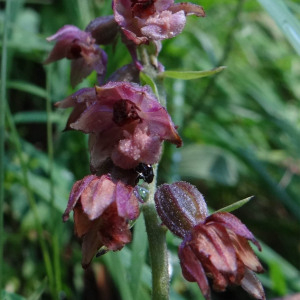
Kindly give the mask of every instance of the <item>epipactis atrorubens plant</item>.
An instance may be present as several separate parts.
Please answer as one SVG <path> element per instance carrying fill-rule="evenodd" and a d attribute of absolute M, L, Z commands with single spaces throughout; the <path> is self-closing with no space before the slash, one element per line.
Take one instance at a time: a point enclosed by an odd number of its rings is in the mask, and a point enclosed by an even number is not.
<path fill-rule="evenodd" d="M 181 33 L 185 25 L 187 15 L 206 16 L 201 6 L 190 3 L 176 3 L 172 0 L 113 0 L 113 15 L 95 18 L 84 31 L 72 25 L 66 25 L 46 40 L 56 42 L 45 63 L 50 63 L 63 58 L 71 59 L 71 83 L 73 88 L 92 72 L 96 71 L 98 85 L 81 89 L 56 104 L 60 108 L 73 108 L 64 130 L 77 130 L 89 135 L 90 169 L 92 173 L 74 183 L 63 219 L 67 221 L 72 210 L 74 214 L 75 233 L 82 240 L 82 267 L 87 268 L 96 254 L 120 250 L 132 240 L 130 223 L 138 218 L 142 207 L 154 201 L 154 193 L 150 194 L 147 204 L 143 202 L 138 191 L 138 183 L 140 178 L 154 186 L 152 165 L 159 163 L 162 152 L 162 141 L 168 141 L 180 147 L 183 143 L 170 116 L 150 87 L 141 85 L 139 74 L 144 71 L 154 83 L 157 76 L 165 69 L 157 60 L 162 40 L 172 38 Z M 260 250 L 260 245 L 244 224 L 230 213 L 216 213 L 209 216 L 204 199 L 196 188 L 186 182 L 178 182 L 170 185 L 163 185 L 156 190 L 155 199 L 157 211 L 164 225 L 183 240 L 179 248 L 179 255 L 183 276 L 189 281 L 197 282 L 205 298 L 210 300 L 210 290 L 207 277 L 211 279 L 213 290 L 222 291 L 229 285 L 240 285 L 256 299 L 265 299 L 263 288 L 253 273 L 264 270 L 247 242 L 252 241 Z M 117 70 L 105 81 L 106 67 L 108 58 L 104 50 L 98 46 L 114 43 L 119 36 L 126 46 L 132 58 L 132 63 Z M 142 59 L 139 55 L 140 46 L 144 46 L 143 57 L 148 55 L 150 59 Z M 154 45 L 155 51 L 147 51 L 146 45 Z M 149 219 L 153 224 L 158 221 Z M 153 276 L 157 275 L 153 269 Z M 155 185 L 151 190 L 155 191 Z"/>

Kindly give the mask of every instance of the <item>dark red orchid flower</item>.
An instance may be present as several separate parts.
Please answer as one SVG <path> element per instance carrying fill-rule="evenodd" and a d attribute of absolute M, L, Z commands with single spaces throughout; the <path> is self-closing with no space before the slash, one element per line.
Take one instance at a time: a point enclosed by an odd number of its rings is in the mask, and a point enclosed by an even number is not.
<path fill-rule="evenodd" d="M 164 224 L 175 234 L 184 239 L 179 248 L 179 256 L 183 275 L 187 281 L 197 282 L 205 298 L 210 299 L 210 289 L 207 277 L 212 279 L 213 285 L 213 289 L 217 291 L 224 291 L 228 285 L 240 285 L 251 295 L 257 299 L 265 299 L 263 288 L 261 284 L 254 274 L 263 272 L 263 268 L 247 241 L 253 242 L 261 251 L 261 247 L 253 235 L 243 223 L 238 218 L 231 214 L 226 212 L 219 212 L 208 216 L 206 204 L 202 195 L 195 187 L 186 182 L 177 182 L 170 185 L 166 184 L 159 187 L 155 195 L 155 199 L 157 210 Z"/>

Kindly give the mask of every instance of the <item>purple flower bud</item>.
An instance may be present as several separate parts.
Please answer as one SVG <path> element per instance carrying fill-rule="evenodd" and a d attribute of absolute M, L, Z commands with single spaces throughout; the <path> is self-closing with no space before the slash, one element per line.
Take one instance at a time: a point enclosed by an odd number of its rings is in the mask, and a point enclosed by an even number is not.
<path fill-rule="evenodd" d="M 127 38 L 137 44 L 141 44 L 148 43 L 151 39 L 156 41 L 171 38 L 182 32 L 186 22 L 186 15 L 194 14 L 197 16 L 205 17 L 205 14 L 201 6 L 189 3 L 182 3 L 174 4 L 174 0 L 151 0 L 147 1 L 143 0 L 114 0 L 113 3 L 114 16 L 116 21 L 120 26 Z"/>
<path fill-rule="evenodd" d="M 123 246 L 131 241 L 131 234 L 128 221 L 136 219 L 139 214 L 139 209 L 138 200 L 134 187 L 124 184 L 122 181 L 114 179 L 109 174 L 99 177 L 95 175 L 90 175 L 76 182 L 72 189 L 66 211 L 63 216 L 64 222 L 68 219 L 70 211 L 74 210 L 74 217 L 75 231 L 78 237 L 82 238 L 82 253 L 83 251 L 82 265 L 85 269 L 89 264 L 93 257 L 102 246 L 105 246 L 107 250 L 117 251 L 124 247 Z"/>
<path fill-rule="evenodd" d="M 114 42 L 119 32 L 119 27 L 115 20 L 113 15 L 109 15 L 111 16 L 104 16 L 98 17 L 90 22 L 88 26 L 87 26 L 85 30 L 86 32 L 90 32 L 92 36 L 96 41 L 97 45 L 104 45 L 109 44 Z"/>
<path fill-rule="evenodd" d="M 125 169 L 131 169 L 136 167 L 139 163 L 143 163 L 151 165 L 157 163 L 160 156 L 162 141 L 167 140 L 175 144 L 180 147 L 182 142 L 169 115 L 166 110 L 157 100 L 151 92 L 149 87 L 126 82 L 110 82 L 101 87 L 82 89 L 59 103 L 58 106 L 63 108 L 70 107 L 74 107 L 67 124 L 67 129 L 79 130 L 84 132 L 90 134 L 89 145 L 91 157 L 91 169 L 94 173 L 99 169 L 106 159 L 111 158 L 115 165 Z"/>
<path fill-rule="evenodd" d="M 107 56 L 105 52 L 95 44 L 95 39 L 93 39 L 91 33 L 83 31 L 72 25 L 66 25 L 58 30 L 57 33 L 47 38 L 48 41 L 56 41 L 55 45 L 48 57 L 44 63 L 47 64 L 63 58 L 67 58 L 72 60 L 71 69 L 71 83 L 73 87 L 82 81 L 82 79 L 86 77 L 94 70 L 97 72 L 99 82 L 101 82 L 106 70 Z"/>
<path fill-rule="evenodd" d="M 203 222 L 208 215 L 207 206 L 201 193 L 192 185 L 183 181 L 170 184 L 165 184 L 160 186 L 157 190 L 155 196 L 155 202 L 157 211 L 164 225 L 166 225 L 173 233 L 182 238 L 184 238 L 192 229 L 196 225 L 201 222 Z"/>
<path fill-rule="evenodd" d="M 261 284 L 254 274 L 263 272 L 263 268 L 254 253 L 248 242 L 251 241 L 261 250 L 260 246 L 253 235 L 243 223 L 232 214 L 225 212 L 216 213 L 209 216 L 207 214 L 207 209 L 202 195 L 195 187 L 185 182 L 177 182 L 170 185 L 165 184 L 159 187 L 155 195 L 155 201 L 158 213 L 164 224 L 174 233 L 184 239 L 179 248 L 179 256 L 183 275 L 187 281 L 197 282 L 206 300 L 211 299 L 210 294 L 210 290 L 207 276 L 211 278 L 213 283 L 213 289 L 217 291 L 224 291 L 228 285 L 240 285 L 251 295 L 257 299 L 264 300 L 265 296 L 263 288 Z"/>

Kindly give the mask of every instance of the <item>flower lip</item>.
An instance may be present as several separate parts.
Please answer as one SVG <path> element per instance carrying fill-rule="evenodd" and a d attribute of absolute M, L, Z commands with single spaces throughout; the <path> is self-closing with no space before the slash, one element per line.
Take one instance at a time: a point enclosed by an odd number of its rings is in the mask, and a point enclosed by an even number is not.
<path fill-rule="evenodd" d="M 124 126 L 124 125 L 132 122 L 137 120 L 142 121 L 137 112 L 137 111 L 141 111 L 140 110 L 132 101 L 123 99 L 120 99 L 113 104 L 113 121 L 119 126 Z"/>
<path fill-rule="evenodd" d="M 147 17 L 155 13 L 155 9 L 154 4 L 156 1 L 157 0 L 130 0 L 131 2 L 132 15 L 135 16 L 141 17 L 142 18 Z"/>

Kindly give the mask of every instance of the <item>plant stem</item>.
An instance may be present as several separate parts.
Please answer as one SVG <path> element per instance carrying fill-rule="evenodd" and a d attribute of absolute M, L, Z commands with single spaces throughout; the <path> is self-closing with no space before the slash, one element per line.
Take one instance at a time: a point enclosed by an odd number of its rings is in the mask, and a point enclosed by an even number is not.
<path fill-rule="evenodd" d="M 8 27 L 10 12 L 11 5 L 11 1 L 7 0 L 6 4 L 5 13 L 4 29 L 3 38 L 2 54 L 1 63 L 1 88 L 0 111 L 0 298 L 2 297 L 3 271 L 3 255 L 4 233 L 3 209 L 4 203 L 4 161 L 5 125 L 5 120 L 4 122 L 5 117 L 6 91 L 6 77 L 7 69 L 6 71 L 7 61 L 7 47 Z"/>
<path fill-rule="evenodd" d="M 168 261 L 168 256 L 166 242 L 166 230 L 161 226 L 161 222 L 158 217 L 155 206 L 154 201 L 154 196 L 156 188 L 156 180 L 154 180 L 149 186 L 149 198 L 144 207 L 143 210 L 148 238 L 150 255 L 152 272 L 152 300 L 165 300 L 169 299 L 169 284 Z M 155 178 L 156 178 L 157 168 L 157 164 L 154 168 Z"/>

